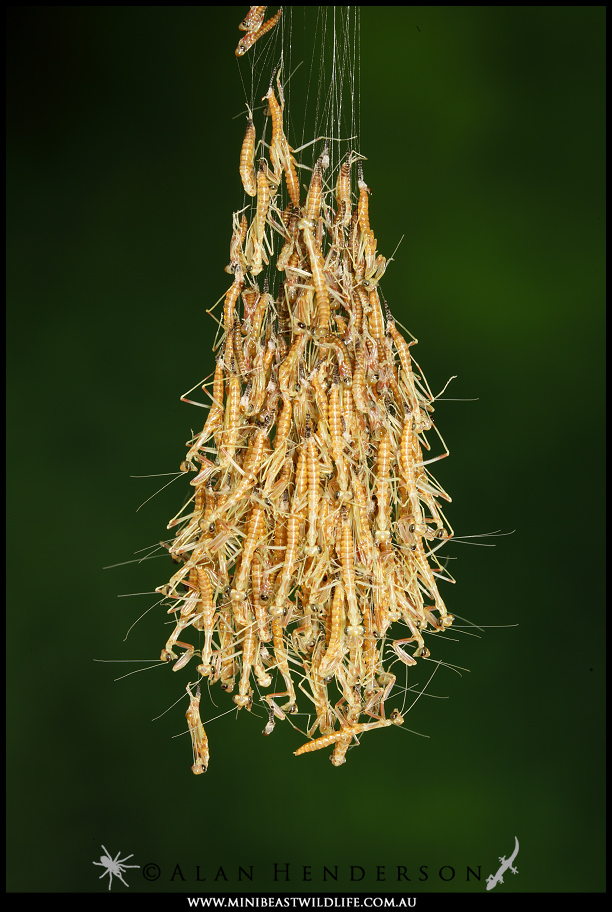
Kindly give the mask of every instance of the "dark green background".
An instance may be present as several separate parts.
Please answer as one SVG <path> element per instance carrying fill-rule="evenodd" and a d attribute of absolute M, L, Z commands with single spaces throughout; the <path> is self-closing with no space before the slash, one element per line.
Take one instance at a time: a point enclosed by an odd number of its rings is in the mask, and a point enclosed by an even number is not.
<path fill-rule="evenodd" d="M 188 676 L 164 666 L 114 684 L 113 678 L 138 666 L 93 664 L 98 659 L 157 658 L 164 638 L 162 609 L 152 610 L 123 643 L 127 628 L 155 601 L 149 596 L 117 599 L 117 594 L 150 591 L 171 573 L 167 560 L 101 571 L 166 536 L 165 524 L 183 502 L 184 479 L 135 512 L 164 479 L 132 480 L 129 475 L 176 471 L 188 437 L 204 416 L 177 398 L 211 370 L 212 320 L 203 312 L 224 293 L 232 210 L 243 204 L 237 169 L 244 98 L 233 53 L 245 7 L 30 7 L 9 9 L 8 138 L 8 558 L 9 890 L 100 891 L 99 844 L 163 869 L 156 884 L 128 871 L 129 892 L 252 888 L 236 881 L 238 865 L 255 867 L 254 889 L 287 889 L 272 882 L 271 862 L 291 862 L 292 890 L 323 889 L 322 866 L 340 866 L 339 890 L 484 891 L 484 881 L 519 838 L 518 870 L 498 891 L 600 891 L 604 885 L 603 834 L 603 273 L 604 11 L 602 7 L 363 7 L 361 36 L 362 142 L 372 194 L 371 217 L 380 250 L 390 256 L 402 233 L 405 238 L 382 284 L 395 313 L 421 341 L 416 354 L 435 392 L 455 373 L 448 396 L 479 401 L 439 403 L 436 418 L 452 454 L 434 473 L 454 498 L 448 514 L 457 534 L 517 530 L 492 549 L 449 545 L 457 586 L 444 592 L 451 612 L 491 628 L 481 641 L 451 632 L 435 654 L 470 669 L 462 678 L 441 668 L 429 689 L 448 700 L 420 699 L 405 723 L 430 739 L 394 729 L 367 736 L 343 768 L 333 769 L 324 753 L 293 758 L 302 739 L 286 724 L 263 739 L 263 720 L 243 712 L 207 725 L 212 754 L 208 775 L 193 778 L 185 730 L 184 702 L 151 724 L 183 691 Z M 482 867 L 482 882 L 465 883 L 465 866 Z M 435 874 L 443 864 L 455 867 L 456 878 L 445 884 Z M 350 884 L 350 864 L 367 870 L 362 883 Z M 396 883 L 397 864 L 406 865 L 412 883 Z M 214 688 L 219 713 L 231 700 Z M 177 861 L 186 879 L 168 882 Z M 302 882 L 302 865 L 311 865 L 311 883 Z M 429 881 L 419 882 L 419 866 L 428 865 Z M 221 864 L 229 882 L 212 880 Z M 377 881 L 376 865 L 385 865 L 386 881 Z M 196 863 L 208 881 L 194 883 Z M 427 667 L 410 680 L 425 684 Z"/>

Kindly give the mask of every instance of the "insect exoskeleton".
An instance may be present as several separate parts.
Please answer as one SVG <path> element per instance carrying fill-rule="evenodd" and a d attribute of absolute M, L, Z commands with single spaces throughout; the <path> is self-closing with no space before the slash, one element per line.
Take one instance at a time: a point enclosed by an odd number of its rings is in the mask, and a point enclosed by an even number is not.
<path fill-rule="evenodd" d="M 191 737 L 194 757 L 194 763 L 191 769 L 194 774 L 198 775 L 207 771 L 209 763 L 209 753 L 208 740 L 201 721 L 199 705 L 200 705 L 200 690 L 197 686 L 195 697 L 192 692 L 190 683 L 186 688 L 190 699 L 190 703 L 186 713 L 187 720 Z"/>
<path fill-rule="evenodd" d="M 266 6 L 251 6 L 249 12 L 243 21 L 237 26 L 240 30 L 249 32 L 258 30 L 261 26 L 263 22 L 265 14 Z"/>
<path fill-rule="evenodd" d="M 297 154 L 287 140 L 281 66 L 271 74 L 263 112 L 254 108 L 252 91 L 238 167 L 248 204 L 233 214 L 228 271 L 233 279 L 222 300 L 214 377 L 202 386 L 212 401 L 202 432 L 191 435 L 180 472 L 190 474 L 190 497 L 168 525 L 174 538 L 162 544 L 177 565 L 168 584 L 157 588 L 172 619 L 161 658 L 177 672 L 198 655 L 199 685 L 189 684 L 187 717 L 194 755 L 193 772 L 201 775 L 208 766 L 208 744 L 200 718 L 200 685 L 219 683 L 238 709 L 252 710 L 254 691 L 277 688 L 261 698 L 267 711 L 264 734 L 270 736 L 277 722 L 297 713 L 297 690 L 313 705 L 290 722 L 310 740 L 295 751 L 297 756 L 329 747 L 331 764 L 341 767 L 364 733 L 404 723 L 398 709 L 385 717 L 385 704 L 395 692 L 397 662 L 409 668 L 430 655 L 423 639 L 427 631 L 441 632 L 453 622 L 438 591 L 441 580 L 453 580 L 435 553 L 453 533 L 439 504 L 450 499 L 430 473 L 430 465 L 443 455 L 424 459 L 435 400 L 419 367 L 379 288 L 388 260 L 378 252 L 369 214 L 370 189 L 364 180 L 360 154 L 353 150 L 337 159 L 331 136 L 303 185 L 299 182 Z M 279 22 L 283 8 L 265 22 L 265 7 L 252 7 L 239 26 L 243 34 L 235 54 L 240 58 Z M 358 160 L 358 197 L 351 192 L 351 169 Z M 192 626 L 199 636 L 197 647 L 181 640 Z M 263 55 L 254 60 L 259 81 Z M 280 188 L 284 174 L 288 195 Z"/>
<path fill-rule="evenodd" d="M 250 30 L 239 42 L 235 52 L 236 57 L 241 57 L 264 35 L 272 28 L 276 25 L 282 14 L 282 6 L 275 15 L 265 22 L 256 30 Z"/>

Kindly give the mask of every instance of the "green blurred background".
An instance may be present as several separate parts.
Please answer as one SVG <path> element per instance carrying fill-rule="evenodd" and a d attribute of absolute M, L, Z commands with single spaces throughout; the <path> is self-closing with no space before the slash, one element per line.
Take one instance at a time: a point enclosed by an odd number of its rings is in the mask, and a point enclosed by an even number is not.
<path fill-rule="evenodd" d="M 395 729 L 369 735 L 339 770 L 322 753 L 293 758 L 302 739 L 286 724 L 264 739 L 262 717 L 229 715 L 207 726 L 212 753 L 208 775 L 192 777 L 184 719 L 184 701 L 153 724 L 149 721 L 181 697 L 188 675 L 163 666 L 113 684 L 113 679 L 139 666 L 93 663 L 93 659 L 157 659 L 164 637 L 162 609 L 151 610 L 123 642 L 129 626 L 155 602 L 149 595 L 117 599 L 119 593 L 150 592 L 172 572 L 166 559 L 103 570 L 166 536 L 166 523 L 184 501 L 184 478 L 135 511 L 166 479 L 132 479 L 128 476 L 177 471 L 187 438 L 205 416 L 177 398 L 211 371 L 212 321 L 204 312 L 224 293 L 232 211 L 243 204 L 237 169 L 244 97 L 233 52 L 244 7 L 13 7 L 8 9 L 8 802 L 8 883 L 10 891 L 105 891 L 92 862 L 106 849 L 161 866 L 155 883 L 128 871 L 130 892 L 263 889 L 479 892 L 519 837 L 518 873 L 496 891 L 599 891 L 603 889 L 604 642 L 603 547 L 604 7 L 363 7 L 361 37 L 362 148 L 373 193 L 370 210 L 379 248 L 388 256 L 405 236 L 382 285 L 395 313 L 421 341 L 416 354 L 434 391 L 458 374 L 446 396 L 468 401 L 440 402 L 436 420 L 452 453 L 434 472 L 454 500 L 448 514 L 457 535 L 516 530 L 493 549 L 449 545 L 457 586 L 444 591 L 451 612 L 488 628 L 481 640 L 451 631 L 435 654 L 468 669 L 461 677 L 442 667 L 425 695 L 405 723 L 428 739 Z M 217 686 L 203 712 L 210 717 L 233 705 Z M 272 862 L 290 863 L 291 883 L 273 882 Z M 323 865 L 339 867 L 338 883 L 322 881 Z M 238 882 L 238 865 L 254 867 L 254 882 Z M 481 867 L 482 882 L 466 882 L 465 866 Z M 363 882 L 350 883 L 350 864 L 366 869 Z M 457 872 L 447 883 L 436 874 L 444 864 Z M 404 865 L 411 882 L 396 882 L 396 865 Z M 409 683 L 425 685 L 427 665 Z M 295 11 L 296 47 L 304 14 Z M 185 878 L 169 880 L 177 862 Z M 213 879 L 220 864 L 228 880 Z"/>

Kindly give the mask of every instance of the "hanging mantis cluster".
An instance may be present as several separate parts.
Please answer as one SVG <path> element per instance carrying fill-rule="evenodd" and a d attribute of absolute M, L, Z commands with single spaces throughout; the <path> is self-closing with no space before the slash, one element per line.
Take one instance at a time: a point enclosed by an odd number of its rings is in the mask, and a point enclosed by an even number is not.
<path fill-rule="evenodd" d="M 434 398 L 411 354 L 413 344 L 400 331 L 379 288 L 386 266 L 370 224 L 368 188 L 360 155 L 349 151 L 334 175 L 325 145 L 305 186 L 298 179 L 298 164 L 284 132 L 282 87 L 278 76 L 264 97 L 271 126 L 271 143 L 259 142 L 250 110 L 238 167 L 244 191 L 253 200 L 251 220 L 243 212 L 234 213 L 228 272 L 234 277 L 225 297 L 210 409 L 202 431 L 191 439 L 181 470 L 192 475 L 193 496 L 167 528 L 177 528 L 173 541 L 164 543 L 178 567 L 168 584 L 159 588 L 177 622 L 160 655 L 177 671 L 198 657 L 196 697 L 187 685 L 190 703 L 187 716 L 194 749 L 193 773 L 203 773 L 208 765 L 208 744 L 199 716 L 200 684 L 218 682 L 240 709 L 251 710 L 255 691 L 269 715 L 264 734 L 305 706 L 310 716 L 306 741 L 296 755 L 333 745 L 332 764 L 341 765 L 352 740 L 364 732 L 404 722 L 397 709 L 386 717 L 385 704 L 397 679 L 388 669 L 388 659 L 410 666 L 430 654 L 423 637 L 427 630 L 442 631 L 453 623 L 438 589 L 439 579 L 448 578 L 434 552 L 453 535 L 438 502 L 451 500 L 429 473 L 428 458 Z M 188 642 L 190 631 L 198 631 L 198 646 Z M 289 204 L 280 208 L 284 180 Z M 256 279 L 265 270 L 262 288 Z"/>

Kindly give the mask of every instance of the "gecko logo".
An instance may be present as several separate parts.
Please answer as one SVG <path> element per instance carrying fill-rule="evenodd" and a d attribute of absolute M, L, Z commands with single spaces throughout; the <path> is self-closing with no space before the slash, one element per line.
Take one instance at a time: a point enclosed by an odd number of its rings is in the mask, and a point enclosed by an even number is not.
<path fill-rule="evenodd" d="M 503 873 L 509 869 L 514 874 L 518 873 L 518 869 L 512 865 L 519 851 L 519 845 L 518 840 L 515 836 L 515 850 L 507 861 L 504 856 L 499 858 L 500 866 L 495 875 L 490 875 L 487 879 L 487 891 L 491 890 L 496 886 L 503 883 Z"/>
<path fill-rule="evenodd" d="M 100 879 L 108 874 L 109 876 L 109 882 L 108 889 L 111 889 L 113 876 L 118 877 L 125 886 L 129 886 L 121 875 L 129 868 L 138 868 L 141 866 L 135 865 L 128 865 L 124 864 L 129 858 L 133 857 L 133 853 L 121 859 L 119 857 L 121 853 L 119 851 L 114 859 L 102 844 L 101 847 L 105 854 L 101 855 L 99 862 L 94 861 L 93 864 L 105 868 L 105 871 L 100 875 Z"/>

